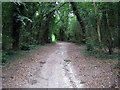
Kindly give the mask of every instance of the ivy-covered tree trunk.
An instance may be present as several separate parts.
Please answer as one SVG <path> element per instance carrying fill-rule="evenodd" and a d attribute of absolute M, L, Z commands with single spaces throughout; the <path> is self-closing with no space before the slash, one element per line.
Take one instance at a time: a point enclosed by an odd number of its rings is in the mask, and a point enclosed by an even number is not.
<path fill-rule="evenodd" d="M 23 5 L 19 5 L 18 3 L 15 4 L 13 4 L 13 14 L 14 12 L 12 19 L 13 17 L 13 26 L 12 35 L 13 41 L 12 48 L 15 50 L 19 49 L 19 39 L 20 35 L 19 35 L 20 33 L 21 21 L 17 19 L 20 19 L 17 17 L 23 13 L 24 7 Z"/>

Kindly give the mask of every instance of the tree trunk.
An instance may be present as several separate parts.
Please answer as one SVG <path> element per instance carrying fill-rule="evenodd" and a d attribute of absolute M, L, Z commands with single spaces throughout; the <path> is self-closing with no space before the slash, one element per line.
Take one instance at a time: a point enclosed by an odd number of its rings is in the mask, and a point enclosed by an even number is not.
<path fill-rule="evenodd" d="M 120 6 L 120 2 L 118 2 L 118 30 L 119 28 L 118 33 L 118 46 L 119 44 L 118 48 L 120 49 L 120 12 L 119 8 Z"/>
<path fill-rule="evenodd" d="M 39 27 L 38 32 L 36 36 L 37 44 L 40 44 L 41 42 L 40 38 L 41 40 L 41 34 L 40 36 L 41 32 L 40 34 L 41 26 L 41 22 L 38 23 L 40 24 L 36 24 L 40 26 Z M 41 20 L 41 19 L 40 18 L 40 20 Z"/>
<path fill-rule="evenodd" d="M 60 37 L 59 35 L 60 41 L 64 41 L 64 32 L 63 28 L 60 28 L 59 33 Z"/>
<path fill-rule="evenodd" d="M 85 32 L 85 26 L 83 22 L 81 17 L 80 16 L 78 11 L 74 2 L 70 2 L 72 6 L 73 11 L 76 16 L 79 23 L 82 29 L 83 36 L 82 34 L 83 43 L 87 42 L 86 41 Z"/>
<path fill-rule="evenodd" d="M 97 26 L 98 38 L 98 39 L 101 44 L 101 37 L 100 32 L 99 19 L 98 14 L 97 16 L 96 5 L 94 1 L 94 7 L 96 16 L 97 22 Z"/>
<path fill-rule="evenodd" d="M 21 21 L 16 20 L 18 19 L 18 14 L 22 14 L 20 12 L 22 12 L 24 10 L 24 6 L 22 5 L 17 5 L 19 4 L 15 5 L 15 3 L 13 7 L 13 12 L 17 14 L 12 17 L 13 19 L 13 28 L 12 35 L 13 41 L 12 48 L 15 50 L 19 49 L 19 35 L 20 31 Z M 19 13 L 19 11 L 15 8 L 19 8 L 20 11 Z"/>
<path fill-rule="evenodd" d="M 112 54 L 113 50 L 112 49 L 112 43 L 111 34 L 110 34 L 108 21 L 107 12 L 105 10 L 102 14 L 103 16 L 103 20 L 105 21 L 103 21 L 105 28 L 105 29 L 107 36 L 106 40 L 108 49 L 109 50 L 109 54 Z M 104 10 L 106 8 L 103 7 L 102 9 Z"/>
<path fill-rule="evenodd" d="M 50 15 L 47 15 L 46 17 L 47 19 L 46 20 L 45 31 L 43 37 L 44 35 L 44 40 L 46 43 L 50 43 L 51 41 L 51 37 L 48 35 L 50 34 L 49 27 L 50 17 L 51 19 Z"/>
<path fill-rule="evenodd" d="M 97 22 L 97 26 L 98 38 L 100 46 L 99 48 L 100 52 L 100 56 L 101 55 L 102 49 L 101 44 L 101 40 L 100 27 L 99 22 L 99 18 L 97 14 L 96 6 L 95 2 L 93 2 L 94 6 L 94 8 L 96 16 Z"/>

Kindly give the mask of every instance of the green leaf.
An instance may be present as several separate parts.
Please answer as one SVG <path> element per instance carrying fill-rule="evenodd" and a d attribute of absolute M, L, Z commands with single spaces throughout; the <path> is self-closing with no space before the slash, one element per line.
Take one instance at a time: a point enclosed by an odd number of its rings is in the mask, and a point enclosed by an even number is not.
<path fill-rule="evenodd" d="M 63 60 L 66 62 L 71 62 L 73 60 L 67 59 Z"/>

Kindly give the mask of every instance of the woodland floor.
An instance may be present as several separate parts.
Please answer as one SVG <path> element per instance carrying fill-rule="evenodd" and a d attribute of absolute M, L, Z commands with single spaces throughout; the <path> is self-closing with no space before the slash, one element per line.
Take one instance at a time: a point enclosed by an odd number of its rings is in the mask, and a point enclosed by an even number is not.
<path fill-rule="evenodd" d="M 118 82 L 117 73 L 115 69 L 114 71 L 113 63 L 116 61 L 112 60 L 113 61 L 105 60 L 103 61 L 93 57 L 92 56 L 84 55 L 84 54 L 80 52 L 85 49 L 85 46 L 78 46 L 72 43 L 62 42 L 56 42 L 58 43 L 53 45 L 51 44 L 45 45 L 44 47 L 35 51 L 34 52 L 27 55 L 21 57 L 13 61 L 9 64 L 8 63 L 7 68 L 3 68 L 2 78 L 3 80 L 3 88 L 108 88 L 114 86 L 116 87 Z M 71 62 L 67 62 L 63 60 L 68 59 L 72 60 Z"/>

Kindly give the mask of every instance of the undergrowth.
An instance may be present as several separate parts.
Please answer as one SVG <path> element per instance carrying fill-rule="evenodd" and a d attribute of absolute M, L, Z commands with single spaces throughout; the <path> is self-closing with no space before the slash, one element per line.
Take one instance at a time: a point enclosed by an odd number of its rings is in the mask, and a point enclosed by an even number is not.
<path fill-rule="evenodd" d="M 51 44 L 56 44 L 56 41 L 52 41 L 54 42 L 51 42 Z"/>
<path fill-rule="evenodd" d="M 30 50 L 20 50 L 16 51 L 12 50 L 6 51 L 2 51 L 2 54 L 0 56 L 2 58 L 2 62 L 1 63 L 3 66 L 9 63 L 9 62 L 14 60 L 22 56 L 26 56 L 24 55 L 31 53 L 35 50 L 37 50 L 43 47 L 39 45 L 33 46 L 35 45 L 31 45 L 30 48 Z"/>
<path fill-rule="evenodd" d="M 84 50 L 80 52 L 85 53 L 83 54 L 88 55 L 92 56 L 96 58 L 100 58 L 102 60 L 106 60 L 104 59 L 111 60 L 118 60 L 119 57 L 120 59 L 119 54 L 118 52 L 115 52 L 110 55 L 109 52 L 102 51 L 101 55 L 100 55 L 98 50 L 92 50 L 90 51 Z"/>

